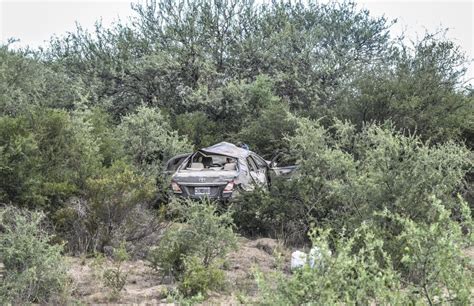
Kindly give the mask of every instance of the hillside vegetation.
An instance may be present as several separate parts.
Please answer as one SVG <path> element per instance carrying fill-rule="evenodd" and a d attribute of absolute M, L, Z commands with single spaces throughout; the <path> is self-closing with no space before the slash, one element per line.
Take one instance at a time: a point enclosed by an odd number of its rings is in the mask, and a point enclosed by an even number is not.
<path fill-rule="evenodd" d="M 474 281 L 472 259 L 467 256 L 474 241 L 472 217 L 473 201 L 474 89 L 463 82 L 468 57 L 441 33 L 429 33 L 413 43 L 389 33 L 393 22 L 370 14 L 350 2 L 322 4 L 279 1 L 259 5 L 250 0 L 153 0 L 133 3 L 134 17 L 105 28 L 99 21 L 92 33 L 82 28 L 55 38 L 39 50 L 15 49 L 13 39 L 0 47 L 0 260 L 4 266 L 0 291 L 0 304 L 71 303 L 82 299 L 77 265 L 87 266 L 87 277 L 101 285 L 109 301 L 141 302 L 124 298 L 124 288 L 130 289 L 130 267 L 135 261 L 141 270 L 138 282 L 149 281 L 155 301 L 186 303 L 210 302 L 225 303 L 229 300 L 212 300 L 216 293 L 233 296 L 238 303 L 284 304 L 473 304 Z M 268 160 L 278 153 L 299 165 L 297 173 L 289 179 L 273 181 L 269 189 L 244 194 L 228 205 L 206 201 L 199 203 L 168 198 L 169 180 L 162 172 L 163 163 L 175 155 L 223 141 L 243 142 Z M 319 248 L 318 265 L 288 272 L 288 253 L 295 248 Z M 243 249 L 257 253 L 255 265 L 237 260 L 247 255 Z M 259 237 L 271 238 L 271 248 L 250 240 Z M 237 277 L 231 272 L 245 266 L 245 277 Z M 271 256 L 271 267 L 258 265 L 269 260 L 258 251 Z"/>

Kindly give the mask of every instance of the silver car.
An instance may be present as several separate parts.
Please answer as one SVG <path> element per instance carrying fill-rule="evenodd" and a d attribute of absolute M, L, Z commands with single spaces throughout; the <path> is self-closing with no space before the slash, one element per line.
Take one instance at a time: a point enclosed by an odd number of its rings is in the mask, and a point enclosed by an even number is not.
<path fill-rule="evenodd" d="M 166 166 L 166 172 L 171 175 L 171 191 L 176 196 L 192 198 L 198 198 L 207 197 L 222 200 L 227 200 L 236 196 L 241 192 L 251 191 L 258 187 L 263 188 L 268 188 L 272 178 L 276 176 L 288 175 L 294 171 L 296 166 L 277 167 L 274 163 L 264 160 L 263 158 L 251 151 L 227 142 L 222 142 L 202 149 L 190 154 L 179 155 L 169 160 Z"/>

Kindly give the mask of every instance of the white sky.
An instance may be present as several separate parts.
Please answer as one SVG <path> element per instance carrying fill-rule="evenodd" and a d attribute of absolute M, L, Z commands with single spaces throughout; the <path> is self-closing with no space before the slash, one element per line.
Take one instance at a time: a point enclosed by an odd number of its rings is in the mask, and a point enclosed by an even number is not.
<path fill-rule="evenodd" d="M 92 29 L 97 20 L 102 19 L 104 25 L 109 25 L 118 18 L 125 20 L 133 13 L 130 7 L 130 1 L 124 0 L 54 0 L 0 0 L 0 42 L 4 42 L 11 37 L 21 39 L 15 46 L 26 46 L 37 47 L 45 43 L 53 34 L 60 35 L 75 29 L 75 21 L 79 22 L 84 28 Z M 449 28 L 447 37 L 455 41 L 470 58 L 474 58 L 474 0 L 435 1 L 419 0 L 412 1 L 406 0 L 355 0 L 359 5 L 368 9 L 374 17 L 384 15 L 390 20 L 397 18 L 399 22 L 393 29 L 394 34 L 399 34 L 403 29 L 408 38 L 422 37 L 425 31 L 433 32 L 441 28 Z M 471 62 L 467 77 L 474 86 L 474 62 Z"/>

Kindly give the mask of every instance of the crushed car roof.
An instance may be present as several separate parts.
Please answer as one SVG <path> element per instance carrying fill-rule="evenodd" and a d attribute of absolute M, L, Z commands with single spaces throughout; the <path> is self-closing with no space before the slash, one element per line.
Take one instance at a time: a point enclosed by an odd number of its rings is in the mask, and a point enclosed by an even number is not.
<path fill-rule="evenodd" d="M 231 143 L 225 142 L 221 142 L 219 143 L 206 148 L 200 149 L 199 151 L 209 154 L 214 154 L 223 155 L 236 158 L 246 158 L 250 153 L 250 151 L 239 147 Z"/>

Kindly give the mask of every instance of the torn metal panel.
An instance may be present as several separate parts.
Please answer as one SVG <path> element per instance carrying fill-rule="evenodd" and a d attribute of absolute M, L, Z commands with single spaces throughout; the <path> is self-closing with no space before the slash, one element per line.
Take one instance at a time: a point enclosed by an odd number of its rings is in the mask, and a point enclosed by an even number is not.
<path fill-rule="evenodd" d="M 236 158 L 246 158 L 250 153 L 250 151 L 236 146 L 236 145 L 226 142 L 222 142 L 206 148 L 201 149 L 199 150 L 206 153 L 223 155 Z"/>

